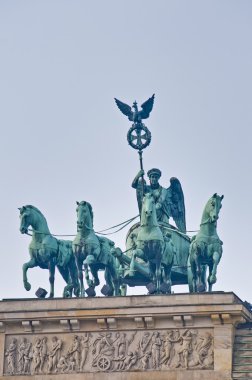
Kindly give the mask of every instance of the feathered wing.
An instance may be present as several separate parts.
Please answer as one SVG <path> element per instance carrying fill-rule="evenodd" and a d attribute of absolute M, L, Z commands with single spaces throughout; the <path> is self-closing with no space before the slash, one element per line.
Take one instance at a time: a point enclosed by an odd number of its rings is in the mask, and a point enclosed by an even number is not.
<path fill-rule="evenodd" d="M 170 187 L 166 190 L 168 190 L 166 200 L 167 206 L 169 210 L 169 212 L 171 216 L 174 220 L 176 224 L 176 225 L 180 231 L 185 233 L 186 231 L 185 209 L 184 198 L 182 187 L 179 180 L 177 178 L 173 177 L 170 180 Z"/>
<path fill-rule="evenodd" d="M 130 106 L 126 104 L 115 98 L 114 98 L 117 105 L 119 109 L 123 114 L 127 116 L 130 121 L 133 121 L 133 113 Z"/>
<path fill-rule="evenodd" d="M 141 105 L 142 109 L 140 112 L 141 119 L 145 119 L 149 117 L 150 112 L 151 112 L 153 107 L 155 94 L 153 94 L 152 97 L 151 97 Z"/>

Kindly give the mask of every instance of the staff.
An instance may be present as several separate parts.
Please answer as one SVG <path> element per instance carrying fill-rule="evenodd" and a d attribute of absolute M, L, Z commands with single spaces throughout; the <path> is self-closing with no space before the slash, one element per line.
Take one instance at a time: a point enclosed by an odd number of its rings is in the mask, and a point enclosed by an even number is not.
<path fill-rule="evenodd" d="M 130 121 L 133 121 L 132 127 L 129 130 L 127 134 L 127 141 L 131 147 L 138 150 L 139 159 L 140 163 L 140 168 L 143 172 L 143 150 L 150 144 L 151 140 L 151 134 L 147 127 L 146 127 L 142 121 L 142 119 L 147 119 L 153 107 L 155 94 L 141 105 L 142 110 L 140 112 L 138 109 L 137 102 L 135 101 L 132 107 L 126 104 L 115 98 L 115 102 L 122 113 L 127 116 Z M 144 177 L 142 174 L 142 198 L 144 195 Z"/>

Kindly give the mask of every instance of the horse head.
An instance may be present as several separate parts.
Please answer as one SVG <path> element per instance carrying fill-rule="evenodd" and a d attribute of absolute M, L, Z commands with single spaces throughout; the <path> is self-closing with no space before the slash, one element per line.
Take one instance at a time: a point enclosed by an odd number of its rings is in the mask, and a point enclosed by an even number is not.
<path fill-rule="evenodd" d="M 46 220 L 44 216 L 39 209 L 34 206 L 30 205 L 27 205 L 20 208 L 18 208 L 20 212 L 20 232 L 23 234 L 27 234 L 29 226 L 31 226 L 36 229 L 37 227 L 45 232 L 48 232 L 48 228 Z"/>
<path fill-rule="evenodd" d="M 151 193 L 147 193 L 143 198 L 141 216 L 141 225 L 149 225 L 151 224 L 156 226 L 158 225 L 157 220 L 155 202 L 153 196 Z"/>
<path fill-rule="evenodd" d="M 26 206 L 22 206 L 24 207 L 18 208 L 20 212 L 20 228 L 19 228 L 21 233 L 23 234 L 27 234 L 28 232 L 28 228 L 32 223 L 32 217 L 30 208 Z"/>
<path fill-rule="evenodd" d="M 216 193 L 209 199 L 209 200 L 206 206 L 205 212 L 208 214 L 208 222 L 213 223 L 215 223 L 218 219 L 220 210 L 222 206 L 222 200 L 224 197 L 224 195 L 220 196 Z"/>
<path fill-rule="evenodd" d="M 76 202 L 77 206 L 76 210 L 77 214 L 77 231 L 82 231 L 83 228 L 88 228 L 92 229 L 93 227 L 93 213 L 91 204 L 85 201 L 77 202 L 79 201 Z"/>

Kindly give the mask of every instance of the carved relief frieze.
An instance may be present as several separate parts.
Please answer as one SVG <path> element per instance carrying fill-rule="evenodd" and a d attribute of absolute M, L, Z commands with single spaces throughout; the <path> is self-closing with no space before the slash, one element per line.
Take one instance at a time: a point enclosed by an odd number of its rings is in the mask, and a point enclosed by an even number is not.
<path fill-rule="evenodd" d="M 130 331 L 78 332 L 78 334 L 68 333 L 63 333 L 56 335 L 46 334 L 7 335 L 5 340 L 4 363 L 4 375 L 13 375 L 50 374 L 88 372 L 138 371 L 155 370 L 161 371 L 179 369 L 213 369 L 214 358 L 213 353 L 213 337 L 211 329 L 184 329 Z"/>

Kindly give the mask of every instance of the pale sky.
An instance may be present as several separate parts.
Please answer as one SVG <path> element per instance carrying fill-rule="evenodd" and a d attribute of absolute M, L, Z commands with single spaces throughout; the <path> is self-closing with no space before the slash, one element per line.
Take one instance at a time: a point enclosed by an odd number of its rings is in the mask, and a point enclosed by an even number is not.
<path fill-rule="evenodd" d="M 160 183 L 168 188 L 170 177 L 175 176 L 181 181 L 185 197 L 187 226 L 188 230 L 198 229 L 204 205 L 213 193 L 225 194 L 218 224 L 219 237 L 223 240 L 223 256 L 218 269 L 218 281 L 213 290 L 234 291 L 241 299 L 251 301 L 252 270 L 251 249 L 252 223 L 251 129 L 252 121 L 252 2 L 248 0 L 156 0 L 108 0 L 104 1 L 52 0 L 0 0 L 0 44 L 1 48 L 0 71 L 1 185 L 0 189 L 1 273 L 0 298 L 32 297 L 39 286 L 49 289 L 48 272 L 41 269 L 31 269 L 28 274 L 33 289 L 29 292 L 24 291 L 22 280 L 22 264 L 29 260 L 28 246 L 31 238 L 19 233 L 19 213 L 17 208 L 30 203 L 40 209 L 47 219 L 51 233 L 73 235 L 76 231 L 75 201 L 87 200 L 93 205 L 95 230 L 100 230 L 121 222 L 137 214 L 137 204 L 131 182 L 139 168 L 137 152 L 128 146 L 126 136 L 131 124 L 120 112 L 114 103 L 114 96 L 131 105 L 135 99 L 141 104 L 155 92 L 156 96 L 153 111 L 146 123 L 152 133 L 152 143 L 144 152 L 144 166 L 146 171 L 152 167 L 159 167 L 163 173 Z M 111 238 L 124 250 L 127 228 Z M 56 275 L 56 296 L 62 296 L 63 281 Z M 174 287 L 174 291 L 187 291 L 187 287 L 179 288 Z M 129 294 L 141 292 L 141 289 L 130 289 Z"/>

